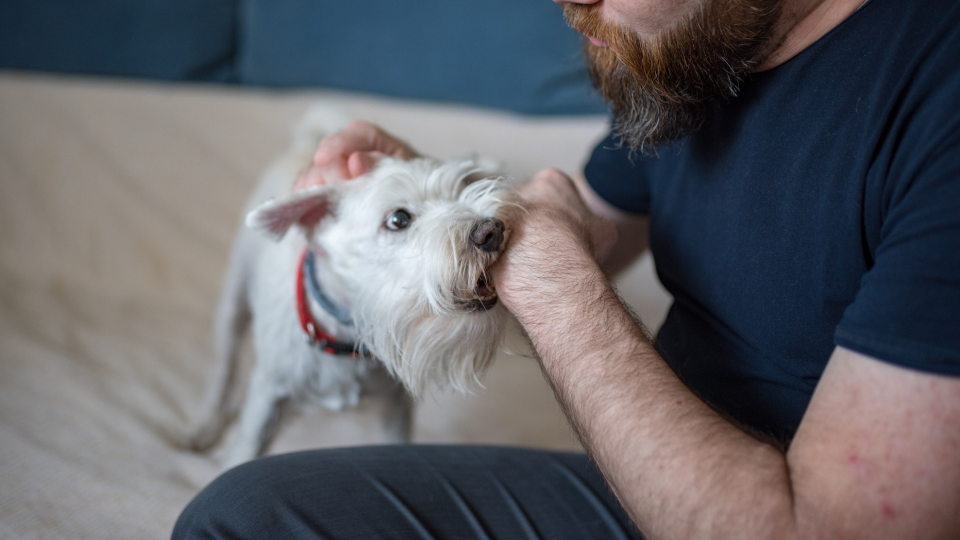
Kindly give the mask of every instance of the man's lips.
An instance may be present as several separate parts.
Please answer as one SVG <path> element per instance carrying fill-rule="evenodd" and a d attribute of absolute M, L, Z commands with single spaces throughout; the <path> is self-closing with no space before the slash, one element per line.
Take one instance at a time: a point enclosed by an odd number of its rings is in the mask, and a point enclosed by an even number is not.
<path fill-rule="evenodd" d="M 609 47 L 608 43 L 604 41 L 598 39 L 591 36 L 587 36 L 588 40 L 594 45 L 598 47 L 604 48 Z"/>

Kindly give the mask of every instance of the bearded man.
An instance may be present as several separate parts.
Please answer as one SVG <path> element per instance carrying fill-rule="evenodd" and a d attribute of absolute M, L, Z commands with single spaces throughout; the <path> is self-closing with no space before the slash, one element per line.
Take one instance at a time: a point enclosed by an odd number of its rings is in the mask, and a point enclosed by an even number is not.
<path fill-rule="evenodd" d="M 260 510 L 260 527 L 341 538 L 377 537 L 387 522 L 399 537 L 486 538 L 637 538 L 795 538 L 958 538 L 960 519 L 960 4 L 947 0 L 560 0 L 571 25 L 590 39 L 586 51 L 594 79 L 616 116 L 611 136 L 596 148 L 582 178 L 573 180 L 556 170 L 544 170 L 523 190 L 531 209 L 492 275 L 501 298 L 523 325 L 568 416 L 616 498 L 611 498 L 583 455 L 490 448 L 411 448 L 315 453 L 262 460 L 231 480 L 217 480 L 182 516 L 178 532 L 252 530 L 225 526 L 245 503 L 216 513 L 212 502 L 257 488 L 270 490 L 272 507 Z M 603 272 L 621 268 L 649 246 L 674 303 L 655 343 L 620 303 Z M 371 125 L 357 124 L 322 144 L 304 186 L 331 174 L 362 174 L 379 153 L 410 157 L 412 149 Z"/>

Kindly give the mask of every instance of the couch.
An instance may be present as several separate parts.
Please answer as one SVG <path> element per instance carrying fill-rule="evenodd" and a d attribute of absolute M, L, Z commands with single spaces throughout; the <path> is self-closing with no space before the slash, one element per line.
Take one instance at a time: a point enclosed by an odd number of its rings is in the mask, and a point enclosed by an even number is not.
<path fill-rule="evenodd" d="M 475 151 L 503 162 L 512 180 L 522 181 L 548 165 L 578 173 L 590 149 L 607 131 L 607 117 L 590 92 L 576 55 L 579 45 L 550 1 L 492 1 L 483 6 L 426 1 L 417 13 L 442 35 L 416 30 L 399 2 L 350 2 L 185 0 L 168 2 L 12 0 L 0 6 L 0 538 L 138 539 L 167 537 L 180 510 L 217 473 L 223 447 L 200 455 L 178 447 L 177 438 L 196 415 L 214 371 L 210 334 L 213 309 L 242 206 L 261 170 L 288 145 L 291 126 L 307 109 L 319 103 L 383 125 L 425 153 L 443 158 Z M 514 331 L 476 396 L 437 392 L 424 399 L 416 413 L 414 443 L 504 444 L 575 450 L 580 448 L 522 339 Z M 342 415 L 309 408 L 285 425 L 269 452 L 381 442 L 375 414 L 364 406 Z M 621 293 L 651 326 L 658 326 L 669 303 L 646 256 L 617 279 Z M 545 53 L 524 59 L 499 56 L 507 49 L 522 57 L 531 46 Z M 379 61 L 357 52 L 370 44 Z M 349 38 L 324 35 L 335 30 L 356 34 Z M 302 63 L 282 58 L 298 49 Z M 432 51 L 442 41 L 449 50 Z"/>

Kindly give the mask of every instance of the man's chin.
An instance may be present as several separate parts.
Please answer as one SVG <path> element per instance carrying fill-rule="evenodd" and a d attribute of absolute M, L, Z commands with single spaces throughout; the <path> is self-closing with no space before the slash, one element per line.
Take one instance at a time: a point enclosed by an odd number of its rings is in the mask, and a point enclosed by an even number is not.
<path fill-rule="evenodd" d="M 768 53 L 772 35 L 784 0 L 708 0 L 697 14 L 649 42 L 626 30 L 615 27 L 603 21 L 595 5 L 564 4 L 564 12 L 569 24 L 585 35 L 593 36 L 586 46 L 587 63 L 594 83 L 610 105 L 615 117 L 614 132 L 630 150 L 653 154 L 656 147 L 682 138 L 700 127 L 705 120 L 708 102 L 735 96 L 742 80 Z"/>
<path fill-rule="evenodd" d="M 586 54 L 592 80 L 610 106 L 614 117 L 613 132 L 623 145 L 632 151 L 655 156 L 657 147 L 665 145 L 684 137 L 701 126 L 705 118 L 706 106 L 704 102 L 686 97 L 669 95 L 638 80 L 632 71 L 620 61 L 612 50 L 588 44 Z"/>
<path fill-rule="evenodd" d="M 623 145 L 631 151 L 653 156 L 657 155 L 657 148 L 666 146 L 685 137 L 700 128 L 705 119 L 705 106 L 666 107 L 652 98 L 646 106 L 636 106 L 625 112 L 613 110 L 614 115 L 613 132 Z"/>

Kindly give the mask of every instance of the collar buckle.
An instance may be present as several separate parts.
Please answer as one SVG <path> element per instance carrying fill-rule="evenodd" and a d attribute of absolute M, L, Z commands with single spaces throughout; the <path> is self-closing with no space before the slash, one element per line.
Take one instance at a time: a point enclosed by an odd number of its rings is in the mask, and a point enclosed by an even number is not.
<path fill-rule="evenodd" d="M 305 332 L 304 337 L 308 344 L 313 345 L 317 343 L 316 334 L 316 326 L 312 321 L 308 321 L 305 325 Z"/>

